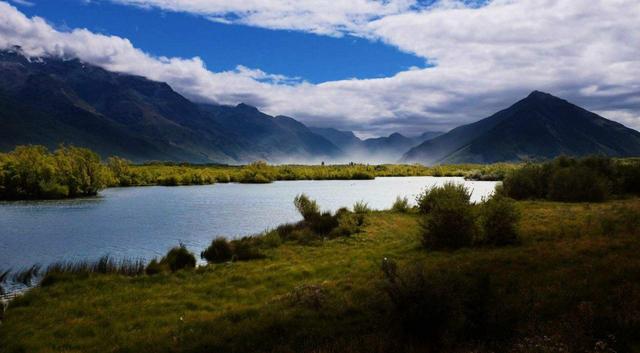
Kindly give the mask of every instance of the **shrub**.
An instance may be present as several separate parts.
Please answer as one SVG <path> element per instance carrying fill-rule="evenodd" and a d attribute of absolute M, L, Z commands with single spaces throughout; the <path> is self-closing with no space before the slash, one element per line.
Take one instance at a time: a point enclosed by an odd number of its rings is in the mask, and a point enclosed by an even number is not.
<path fill-rule="evenodd" d="M 426 191 L 419 199 L 423 210 L 429 210 L 423 216 L 421 221 L 422 235 L 422 244 L 428 249 L 434 250 L 445 249 L 456 249 L 471 245 L 473 239 L 476 232 L 476 218 L 469 200 L 470 194 L 464 186 L 448 183 L 440 187 L 436 187 Z"/>
<path fill-rule="evenodd" d="M 426 272 L 424 266 L 418 264 L 401 273 L 394 261 L 384 259 L 382 269 L 385 281 L 383 287 L 393 305 L 394 312 L 402 325 L 403 331 L 431 345 L 432 351 L 439 351 L 458 343 L 483 337 L 490 323 L 490 309 L 489 305 L 491 297 L 490 276 L 485 273 L 476 273 L 472 276 L 468 276 L 453 270 L 443 269 L 438 271 Z"/>
<path fill-rule="evenodd" d="M 352 235 L 358 232 L 360 227 L 359 222 L 359 215 L 351 213 L 347 211 L 348 212 L 336 212 L 336 217 L 338 221 L 338 226 L 330 232 L 329 236 L 333 238 L 338 237 L 347 237 Z"/>
<path fill-rule="evenodd" d="M 548 176 L 548 169 L 540 165 L 528 164 L 519 169 L 517 169 L 508 174 L 503 181 L 503 190 L 506 195 L 512 198 L 520 200 L 525 199 L 542 199 L 546 197 L 548 192 L 547 182 Z"/>
<path fill-rule="evenodd" d="M 169 252 L 161 259 L 160 264 L 165 265 L 173 272 L 183 269 L 194 268 L 196 264 L 196 258 L 192 253 L 188 251 L 184 244 L 180 244 L 180 245 L 169 250 Z"/>
<path fill-rule="evenodd" d="M 227 239 L 222 237 L 220 237 L 213 240 L 210 246 L 204 250 L 201 254 L 201 258 L 205 260 L 210 263 L 220 263 L 229 261 L 232 259 L 233 253 L 231 246 Z"/>
<path fill-rule="evenodd" d="M 339 225 L 338 219 L 328 211 L 320 214 L 316 215 L 305 221 L 308 225 L 311 230 L 318 235 L 327 235 L 334 229 Z"/>
<path fill-rule="evenodd" d="M 433 208 L 435 204 L 441 200 L 449 200 L 461 203 L 468 204 L 470 200 L 471 194 L 467 188 L 462 184 L 447 182 L 442 186 L 438 187 L 437 186 L 426 190 L 416 198 L 419 210 L 423 213 L 429 213 Z"/>
<path fill-rule="evenodd" d="M 549 192 L 548 196 L 551 200 L 567 202 L 583 202 L 587 201 L 596 202 L 604 201 L 610 194 L 610 186 L 606 178 L 596 172 L 596 171 L 585 166 L 576 166 L 574 167 L 567 167 L 556 170 L 552 175 L 549 181 Z"/>
<path fill-rule="evenodd" d="M 371 212 L 371 210 L 366 202 L 362 201 L 357 201 L 353 206 L 353 212 L 357 214 L 366 214 Z"/>
<path fill-rule="evenodd" d="M 636 160 L 620 164 L 616 171 L 616 176 L 615 191 L 620 194 L 631 194 L 640 195 L 640 160 Z"/>
<path fill-rule="evenodd" d="M 395 212 L 404 213 L 408 212 L 410 209 L 409 201 L 407 197 L 402 197 L 398 196 L 394 202 L 392 206 L 391 210 Z"/>
<path fill-rule="evenodd" d="M 246 261 L 265 258 L 265 255 L 261 253 L 259 249 L 256 245 L 252 237 L 244 237 L 244 238 L 236 240 L 231 241 L 230 245 L 233 253 L 232 260 L 235 261 Z"/>
<path fill-rule="evenodd" d="M 293 231 L 290 235 L 289 239 L 303 245 L 308 245 L 313 243 L 319 240 L 319 236 L 306 226 L 302 228 L 298 228 Z"/>
<path fill-rule="evenodd" d="M 480 208 L 480 223 L 482 230 L 482 238 L 479 243 L 496 246 L 502 246 L 518 243 L 518 231 L 517 226 L 520 218 L 520 214 L 513 200 L 499 195 L 495 195 L 484 201 Z"/>
<path fill-rule="evenodd" d="M 304 220 L 308 220 L 312 218 L 316 217 L 320 215 L 320 209 L 316 201 L 312 200 L 305 194 L 299 194 L 294 199 L 294 204 L 296 208 L 303 218 Z"/>
<path fill-rule="evenodd" d="M 164 272 L 165 267 L 159 263 L 157 259 L 153 258 L 146 267 L 144 272 L 148 275 L 154 275 L 159 273 Z"/>

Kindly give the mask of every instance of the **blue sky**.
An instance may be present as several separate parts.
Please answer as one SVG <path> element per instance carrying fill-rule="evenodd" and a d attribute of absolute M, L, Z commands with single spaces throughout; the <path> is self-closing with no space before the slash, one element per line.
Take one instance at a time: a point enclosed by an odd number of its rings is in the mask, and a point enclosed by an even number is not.
<path fill-rule="evenodd" d="M 631 127 L 640 128 L 640 22 L 640 0 L 393 0 L 0 0 L 0 49 L 20 45 L 27 56 L 58 56 L 74 58 L 114 71 L 133 74 L 168 83 L 173 89 L 195 101 L 224 104 L 248 103 L 271 115 L 289 115 L 311 126 L 333 127 L 357 132 L 360 136 L 377 136 L 400 132 L 411 136 L 426 131 L 441 131 L 484 118 L 537 90 L 548 92 Z"/>
<path fill-rule="evenodd" d="M 184 57 L 200 56 L 209 69 L 216 71 L 232 70 L 238 65 L 260 69 L 266 72 L 300 78 L 315 83 L 353 78 L 373 78 L 390 76 L 413 67 L 426 67 L 426 60 L 400 51 L 379 41 L 372 41 L 347 35 L 339 38 L 287 30 L 273 30 L 241 25 L 217 23 L 196 15 L 145 8 L 127 6 L 104 1 L 62 0 L 30 0 L 31 5 L 16 4 L 22 12 L 30 16 L 40 16 L 59 29 L 86 28 L 93 32 L 114 35 L 130 39 L 136 47 L 157 56 Z"/>

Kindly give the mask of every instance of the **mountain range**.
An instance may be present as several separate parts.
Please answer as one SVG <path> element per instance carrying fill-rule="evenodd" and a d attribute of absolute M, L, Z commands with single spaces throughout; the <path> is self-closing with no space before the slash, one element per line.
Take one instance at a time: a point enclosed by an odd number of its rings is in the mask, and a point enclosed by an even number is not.
<path fill-rule="evenodd" d="M 604 118 L 548 93 L 535 91 L 510 107 L 491 116 L 471 124 L 460 126 L 447 133 L 425 142 L 411 149 L 403 156 L 402 161 L 429 164 L 472 163 L 486 163 L 540 159 L 548 159 L 560 155 L 582 156 L 592 154 L 623 157 L 640 156 L 640 133 L 621 124 Z"/>
<path fill-rule="evenodd" d="M 310 162 L 347 160 L 349 154 L 328 139 L 292 118 L 284 116 L 272 117 L 247 104 L 232 106 L 194 103 L 177 93 L 166 83 L 152 81 L 142 77 L 112 72 L 74 60 L 64 60 L 53 58 L 27 59 L 17 49 L 0 53 L 0 151 L 8 151 L 21 144 L 41 144 L 52 148 L 64 143 L 91 148 L 103 156 L 118 155 L 139 162 L 152 160 L 181 161 L 200 163 L 245 163 L 257 160 L 265 160 L 276 163 L 301 161 Z M 397 148 L 395 136 L 391 141 L 380 140 L 382 147 L 375 146 L 376 153 L 391 149 L 396 160 L 409 148 L 423 141 L 417 141 L 409 146 L 404 139 Z"/>
<path fill-rule="evenodd" d="M 91 148 L 104 157 L 116 155 L 138 162 L 154 160 L 205 163 L 237 164 L 260 160 L 276 163 L 302 162 L 306 163 L 354 161 L 376 163 L 401 161 L 428 164 L 473 162 L 484 163 L 529 159 L 550 158 L 560 154 L 581 155 L 597 153 L 613 156 L 640 156 L 640 133 L 590 112 L 552 95 L 536 91 L 516 104 L 485 119 L 444 132 L 429 132 L 410 137 L 395 133 L 385 137 L 360 139 L 353 132 L 324 127 L 309 127 L 291 117 L 268 115 L 249 105 L 227 106 L 192 102 L 173 90 L 168 84 L 133 75 L 111 72 L 79 61 L 54 58 L 27 58 L 16 48 L 0 52 L 0 151 L 8 151 L 21 144 L 40 144 L 53 148 L 63 143 Z"/>

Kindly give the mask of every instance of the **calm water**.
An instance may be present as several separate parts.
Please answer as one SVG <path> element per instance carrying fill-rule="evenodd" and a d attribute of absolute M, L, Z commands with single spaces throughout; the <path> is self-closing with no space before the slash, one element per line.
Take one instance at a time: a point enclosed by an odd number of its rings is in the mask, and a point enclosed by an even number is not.
<path fill-rule="evenodd" d="M 256 185 L 244 184 L 221 184 L 206 186 L 113 188 L 105 190 L 96 198 L 76 200 L 0 203 L 0 269 L 17 269 L 37 263 L 44 264 L 62 260 L 95 259 L 106 254 L 119 258 L 123 257 L 148 259 L 164 254 L 167 249 L 181 242 L 198 254 L 215 236 L 235 237 L 257 233 L 285 222 L 292 222 L 300 219 L 292 203 L 294 196 L 303 192 L 319 202 L 322 208 L 332 210 L 364 200 L 374 209 L 388 209 L 398 195 L 408 196 L 412 201 L 424 188 L 452 180 L 465 183 L 473 192 L 472 199 L 476 201 L 493 192 L 496 183 L 465 181 L 459 178 L 405 177 L 401 178 L 379 178 L 367 181 L 290 181 Z"/>

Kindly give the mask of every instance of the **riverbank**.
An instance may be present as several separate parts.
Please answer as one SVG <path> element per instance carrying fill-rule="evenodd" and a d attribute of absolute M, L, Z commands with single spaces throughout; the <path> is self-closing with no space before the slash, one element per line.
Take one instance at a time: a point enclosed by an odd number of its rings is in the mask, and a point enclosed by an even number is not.
<path fill-rule="evenodd" d="M 502 248 L 476 247 L 452 251 L 427 251 L 420 246 L 418 214 L 386 211 L 369 213 L 361 233 L 309 245 L 286 243 L 265 251 L 266 258 L 247 262 L 233 262 L 150 276 L 80 275 L 37 288 L 12 303 L 0 328 L 0 345 L 8 352 L 210 352 L 368 352 L 377 351 L 412 352 L 434 347 L 423 339 L 434 336 L 459 351 L 512 351 L 521 352 L 574 351 L 603 352 L 608 350 L 631 351 L 639 349 L 640 299 L 640 241 L 636 217 L 640 212 L 640 198 L 577 204 L 523 201 L 516 203 L 522 217 L 518 225 L 521 244 Z M 410 283 L 422 275 L 435 291 L 427 291 L 435 308 L 413 307 L 417 311 L 446 313 L 447 320 L 414 322 L 418 332 L 408 330 L 406 318 L 390 298 L 393 289 L 383 271 L 384 263 L 393 263 L 399 276 Z M 484 322 L 482 330 L 467 328 L 465 322 Z M 475 309 L 467 316 L 455 316 L 469 306 Z"/>
<path fill-rule="evenodd" d="M 44 146 L 18 146 L 14 151 L 7 153 L 0 153 L 0 200 L 28 200 L 77 198 L 96 195 L 99 191 L 107 187 L 205 185 L 234 182 L 257 184 L 288 180 L 370 180 L 378 177 L 399 176 L 410 176 L 463 177 L 473 180 L 502 180 L 508 172 L 518 168 L 519 164 L 500 163 L 490 165 L 470 164 L 427 167 L 420 165 L 373 165 L 352 163 L 341 165 L 270 165 L 261 161 L 242 166 L 177 164 L 160 162 L 137 165 L 119 157 L 111 157 L 101 162 L 98 155 L 88 149 L 62 146 L 55 151 L 48 151 Z"/>

